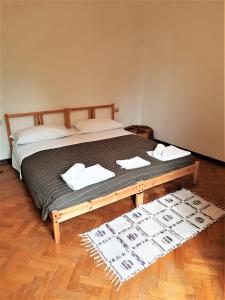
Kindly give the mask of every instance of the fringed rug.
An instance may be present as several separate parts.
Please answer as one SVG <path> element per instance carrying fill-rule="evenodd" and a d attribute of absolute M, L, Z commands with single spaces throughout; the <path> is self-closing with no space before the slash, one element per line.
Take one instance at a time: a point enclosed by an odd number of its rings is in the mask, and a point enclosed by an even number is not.
<path fill-rule="evenodd" d="M 128 280 L 140 271 L 146 268 L 160 257 L 165 255 L 185 242 L 195 236 L 204 229 L 221 218 L 225 216 L 225 211 L 186 189 L 183 189 L 167 195 L 149 203 L 141 206 L 99 227 L 81 235 L 82 239 L 84 245 L 96 261 L 97 265 L 106 264 L 105 270 L 113 284 L 119 288 L 123 282 Z"/>

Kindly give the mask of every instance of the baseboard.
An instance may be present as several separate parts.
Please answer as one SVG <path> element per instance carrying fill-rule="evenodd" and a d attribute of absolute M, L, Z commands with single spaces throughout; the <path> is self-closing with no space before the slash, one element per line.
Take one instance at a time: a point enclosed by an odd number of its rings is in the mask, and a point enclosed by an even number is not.
<path fill-rule="evenodd" d="M 222 166 L 225 166 L 225 162 L 211 157 L 195 152 L 192 151 L 191 150 L 180 147 L 181 148 L 188 151 L 191 151 L 193 155 L 198 158 L 213 162 Z M 156 141 L 158 143 L 162 143 L 166 145 L 170 145 L 169 143 L 156 139 L 153 140 Z"/>
<path fill-rule="evenodd" d="M 5 163 L 11 164 L 12 160 L 11 158 L 7 159 L 0 160 L 0 165 L 3 164 L 7 164 Z"/>

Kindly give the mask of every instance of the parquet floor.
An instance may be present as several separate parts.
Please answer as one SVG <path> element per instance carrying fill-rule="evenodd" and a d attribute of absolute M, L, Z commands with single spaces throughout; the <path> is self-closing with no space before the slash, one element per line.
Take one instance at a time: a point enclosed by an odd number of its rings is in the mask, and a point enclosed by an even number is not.
<path fill-rule="evenodd" d="M 57 300 L 61 299 L 92 300 L 102 299 L 135 300 L 185 300 L 204 299 L 211 300 L 215 299 L 220 300 L 224 299 L 224 220 L 219 221 L 180 247 L 159 260 L 151 266 L 123 285 L 117 293 L 104 275 L 104 266 L 96 267 L 94 262 L 80 245 L 78 234 L 87 231 L 128 211 L 134 207 L 132 199 L 125 199 L 119 202 L 68 221 L 61 224 L 62 239 L 61 244 L 57 245 L 52 240 L 50 222 L 43 223 L 37 210 L 33 207 L 32 200 L 24 185 L 19 179 L 17 173 L 8 165 L 1 165 L 0 169 L 5 170 L 0 176 L 1 245 L 0 268 L 1 284 L 0 299 L 27 300 L 40 299 Z M 187 177 L 155 188 L 145 194 L 145 203 L 164 194 L 178 189 L 182 187 L 190 188 L 195 191 L 219 204 L 224 204 L 225 176 L 225 168 L 210 162 L 201 161 L 198 185 L 193 187 L 191 178 Z"/>

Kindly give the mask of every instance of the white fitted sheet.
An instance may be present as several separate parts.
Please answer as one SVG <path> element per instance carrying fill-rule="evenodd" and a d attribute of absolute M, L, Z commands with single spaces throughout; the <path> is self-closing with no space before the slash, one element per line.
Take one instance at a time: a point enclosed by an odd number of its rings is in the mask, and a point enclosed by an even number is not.
<path fill-rule="evenodd" d="M 87 134 L 78 134 L 78 131 L 75 129 L 71 129 L 74 133 L 74 135 L 67 137 L 53 140 L 49 140 L 22 145 L 16 145 L 18 144 L 13 145 L 12 156 L 12 166 L 19 172 L 21 177 L 21 166 L 23 159 L 37 152 L 49 149 L 59 148 L 64 146 L 100 140 L 107 139 L 115 137 L 128 135 L 133 133 L 128 132 L 123 129 L 118 129 L 110 130 L 99 132 Z"/>

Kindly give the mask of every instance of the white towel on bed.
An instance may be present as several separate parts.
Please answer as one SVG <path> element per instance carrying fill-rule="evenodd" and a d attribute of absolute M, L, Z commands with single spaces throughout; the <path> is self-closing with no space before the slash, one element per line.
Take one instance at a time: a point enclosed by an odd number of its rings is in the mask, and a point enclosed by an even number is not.
<path fill-rule="evenodd" d="M 90 185 L 106 180 L 115 176 L 115 173 L 108 170 L 98 164 L 85 168 L 86 167 L 82 164 L 75 164 L 74 166 L 69 169 L 66 173 L 61 175 L 62 178 L 66 183 L 72 190 L 79 190 Z"/>
<path fill-rule="evenodd" d="M 68 181 L 71 182 L 79 177 L 80 174 L 84 171 L 85 167 L 85 165 L 81 163 L 77 163 L 73 165 L 70 169 L 66 171 L 67 172 L 61 175 L 61 176 L 66 183 Z"/>
<path fill-rule="evenodd" d="M 117 160 L 116 163 L 123 168 L 128 170 L 142 167 L 149 165 L 150 165 L 150 162 L 145 160 L 138 156 L 135 157 L 130 159 L 122 160 Z"/>
<path fill-rule="evenodd" d="M 155 158 L 158 158 L 156 157 L 161 158 L 163 154 L 163 153 L 165 150 L 166 146 L 162 144 L 158 143 L 160 144 L 157 144 L 157 145 L 153 152 Z"/>
<path fill-rule="evenodd" d="M 191 152 L 181 149 L 172 145 L 166 147 L 164 145 L 160 144 L 158 144 L 154 151 L 147 151 L 147 154 L 159 160 L 163 161 L 167 161 L 171 160 L 176 159 L 187 156 L 191 154 Z M 165 147 L 164 148 L 165 149 L 161 152 L 162 148 L 161 145 Z M 160 147 L 160 151 L 159 152 L 159 148 L 157 149 L 158 145 Z M 162 153 L 160 155 L 160 152 Z"/>

